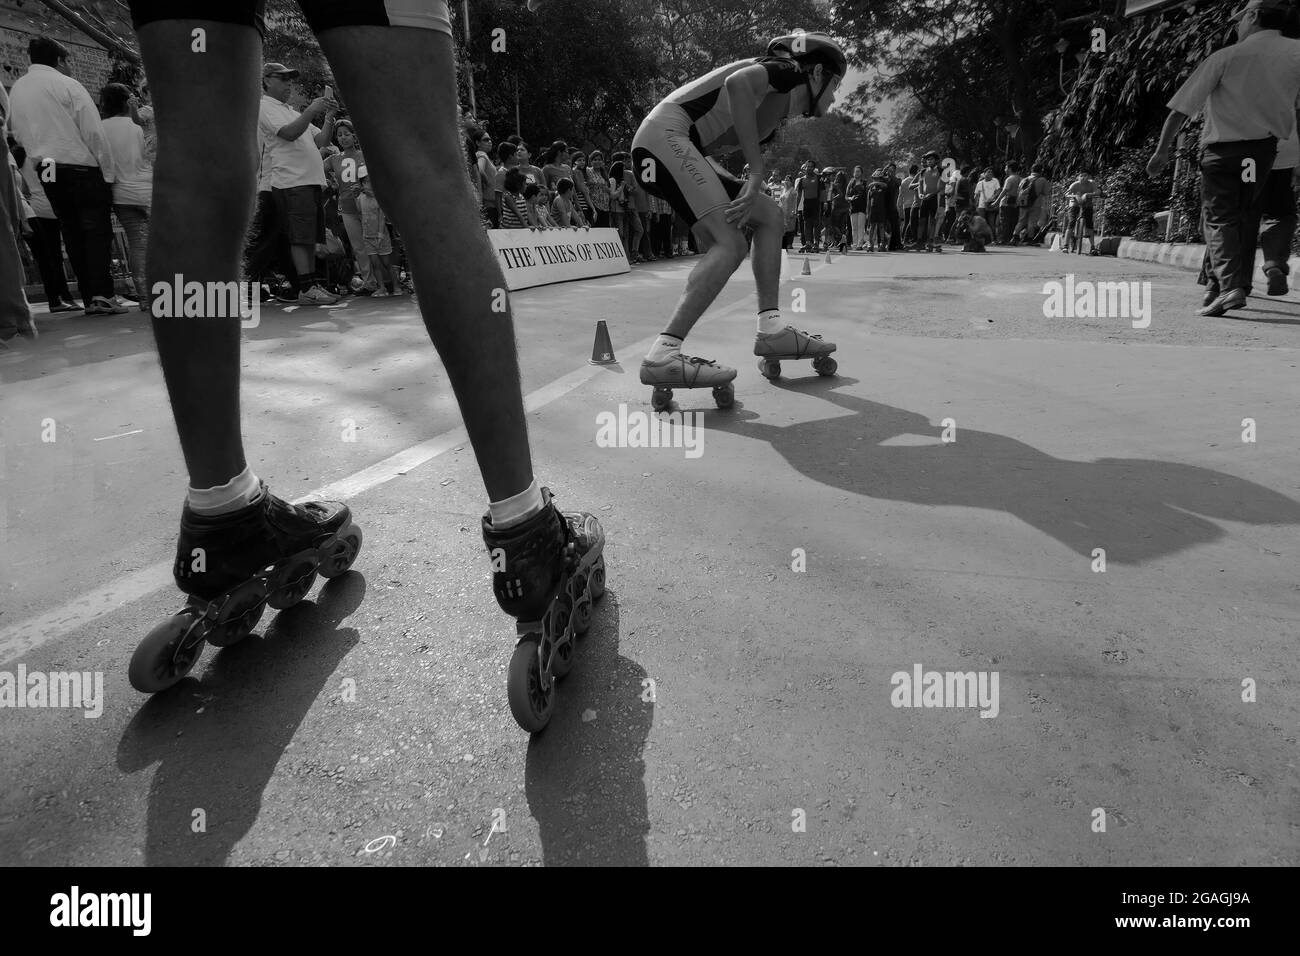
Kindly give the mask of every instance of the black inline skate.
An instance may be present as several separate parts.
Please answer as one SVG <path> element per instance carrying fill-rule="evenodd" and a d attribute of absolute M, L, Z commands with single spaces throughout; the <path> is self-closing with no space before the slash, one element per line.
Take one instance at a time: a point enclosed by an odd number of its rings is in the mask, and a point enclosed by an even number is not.
<path fill-rule="evenodd" d="M 533 734 L 544 729 L 552 716 L 555 698 L 555 681 L 569 672 L 574 662 L 576 638 L 589 629 L 594 604 L 605 592 L 604 533 L 599 521 L 588 513 L 560 512 L 553 503 L 549 489 L 542 488 L 544 509 L 521 525 L 498 532 L 492 529 L 488 515 L 482 519 L 483 537 L 493 564 L 493 591 L 501 608 L 517 620 L 518 643 L 509 664 L 507 690 L 511 711 L 521 728 Z"/>
<path fill-rule="evenodd" d="M 260 497 L 247 507 L 233 513 L 212 517 L 195 515 L 187 504 L 183 511 L 174 571 L 177 586 L 190 597 L 186 606 L 151 630 L 134 652 L 128 674 L 131 685 L 141 693 L 156 693 L 175 685 L 194 667 L 206 643 L 223 648 L 244 639 L 258 623 L 267 604 L 276 610 L 293 606 L 306 596 L 318 574 L 328 579 L 342 575 L 354 564 L 362 542 L 361 530 L 352 523 L 349 507 L 339 502 L 314 502 L 292 505 L 270 494 L 263 482 Z"/>

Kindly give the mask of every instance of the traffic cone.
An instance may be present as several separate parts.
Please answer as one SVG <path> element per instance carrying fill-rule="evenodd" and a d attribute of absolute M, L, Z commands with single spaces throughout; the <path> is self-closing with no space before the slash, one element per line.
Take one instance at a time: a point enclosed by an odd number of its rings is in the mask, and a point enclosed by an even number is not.
<path fill-rule="evenodd" d="M 610 365 L 617 364 L 606 323 L 604 320 L 598 320 L 592 354 L 589 364 L 600 365 Z"/>
<path fill-rule="evenodd" d="M 830 250 L 828 249 L 825 255 L 825 264 L 832 264 L 832 256 Z"/>
<path fill-rule="evenodd" d="M 811 273 L 809 260 L 807 256 L 805 257 L 802 270 L 801 275 L 805 276 L 809 276 L 813 273 Z"/>

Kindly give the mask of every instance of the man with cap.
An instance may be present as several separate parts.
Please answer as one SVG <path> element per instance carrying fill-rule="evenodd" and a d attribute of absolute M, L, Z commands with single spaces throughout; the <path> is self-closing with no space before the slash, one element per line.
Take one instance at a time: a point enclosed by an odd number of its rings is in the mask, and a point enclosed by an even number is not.
<path fill-rule="evenodd" d="M 1186 121 L 1205 108 L 1201 161 L 1204 230 L 1210 288 L 1201 315 L 1218 316 L 1245 306 L 1250 287 L 1260 214 L 1258 200 L 1275 161 L 1279 142 L 1286 142 L 1296 130 L 1300 91 L 1300 44 L 1281 35 L 1291 4 L 1285 0 L 1251 0 L 1231 16 L 1237 25 L 1238 43 L 1211 54 L 1196 70 L 1168 103 L 1170 111 L 1158 146 L 1147 166 L 1152 178 L 1160 176 L 1169 164 L 1173 142 Z"/>
<path fill-rule="evenodd" d="M 338 105 L 332 98 L 318 97 L 300 114 L 288 104 L 298 72 L 273 61 L 263 66 L 263 94 L 259 108 L 258 125 L 263 157 L 269 168 L 269 181 L 275 213 L 275 228 L 287 236 L 295 274 L 289 277 L 296 303 L 303 305 L 335 304 L 339 299 L 314 283 L 305 289 L 315 272 L 315 247 L 325 241 L 323 194 L 326 178 L 320 149 L 330 143 Z M 323 115 L 324 128 L 315 126 L 311 120 Z"/>

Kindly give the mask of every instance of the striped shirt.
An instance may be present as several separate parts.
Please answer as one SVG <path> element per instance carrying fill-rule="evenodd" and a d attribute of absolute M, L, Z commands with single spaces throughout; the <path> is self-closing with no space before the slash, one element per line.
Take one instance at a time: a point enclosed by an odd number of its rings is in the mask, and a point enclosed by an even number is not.
<path fill-rule="evenodd" d="M 501 194 L 500 227 L 506 229 L 528 228 L 529 224 L 527 214 L 526 203 L 521 195 L 505 192 Z"/>

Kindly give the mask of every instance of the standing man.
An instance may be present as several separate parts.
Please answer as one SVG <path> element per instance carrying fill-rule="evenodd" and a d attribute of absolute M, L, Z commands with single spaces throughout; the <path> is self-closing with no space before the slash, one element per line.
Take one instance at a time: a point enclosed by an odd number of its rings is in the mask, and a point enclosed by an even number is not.
<path fill-rule="evenodd" d="M 1300 183 L 1300 130 L 1279 146 L 1274 166 L 1265 185 L 1260 201 L 1261 220 L 1259 242 L 1264 254 L 1264 271 L 1268 281 L 1267 291 L 1270 296 L 1286 295 L 1289 291 L 1288 276 L 1290 272 L 1289 261 L 1297 223 L 1297 208 L 1294 190 Z M 1253 273 L 1254 265 L 1252 248 L 1249 266 Z"/>
<path fill-rule="evenodd" d="M 991 229 L 996 229 L 998 210 L 996 201 L 1002 190 L 1002 185 L 995 175 L 992 167 L 986 167 L 981 178 L 975 187 L 974 194 L 976 208 L 979 216 L 985 219 Z"/>
<path fill-rule="evenodd" d="M 110 269 L 112 237 L 111 215 L 114 163 L 96 106 L 83 85 L 69 75 L 69 51 L 55 39 L 35 36 L 29 43 L 30 68 L 12 85 L 8 129 L 36 164 L 43 189 L 57 215 L 87 315 L 123 314 L 128 310 L 116 300 Z"/>
<path fill-rule="evenodd" d="M 818 241 L 821 227 L 821 215 L 822 195 L 821 180 L 813 164 L 810 160 L 803 165 L 802 174 L 796 185 L 797 200 L 802 216 L 803 230 L 801 235 L 802 251 L 816 253 L 819 249 Z"/>
<path fill-rule="evenodd" d="M 325 241 L 323 198 L 326 177 L 320 149 L 331 141 L 338 104 L 323 97 L 315 98 L 301 114 L 287 104 L 299 73 L 278 63 L 266 63 L 262 70 L 264 92 L 259 108 L 258 129 L 269 164 L 269 180 L 277 229 L 287 236 L 295 275 L 289 277 L 293 298 L 300 305 L 325 305 L 337 303 L 339 299 L 314 282 L 316 245 Z M 322 115 L 324 119 L 324 128 L 313 126 L 312 119 Z"/>
<path fill-rule="evenodd" d="M 901 251 L 903 247 L 901 220 L 898 207 L 900 195 L 902 188 L 902 180 L 897 174 L 897 165 L 891 161 L 883 169 L 887 187 L 886 199 L 887 207 L 887 223 L 890 235 L 888 247 L 889 251 Z"/>
<path fill-rule="evenodd" d="M 1276 159 L 1278 143 L 1290 139 L 1297 127 L 1296 109 L 1300 91 L 1300 43 L 1282 36 L 1291 5 L 1283 0 L 1251 0 L 1231 17 L 1236 22 L 1238 42 L 1209 56 L 1171 99 L 1160 142 L 1147 167 L 1152 178 L 1160 176 L 1168 165 L 1175 137 L 1190 117 L 1205 109 L 1205 120 L 1201 142 L 1201 181 L 1209 288 L 1201 315 L 1219 316 L 1245 305 L 1252 278 L 1254 253 L 1259 231 L 1259 199 Z"/>

